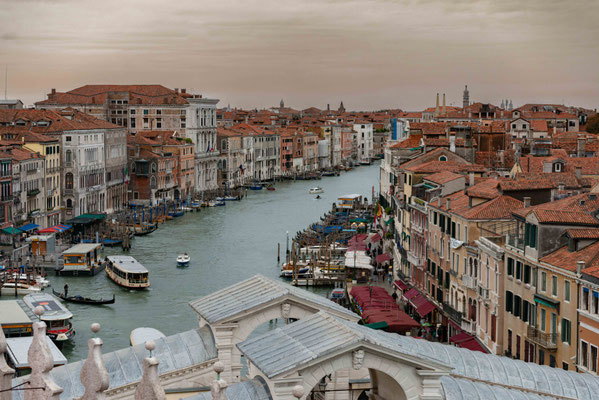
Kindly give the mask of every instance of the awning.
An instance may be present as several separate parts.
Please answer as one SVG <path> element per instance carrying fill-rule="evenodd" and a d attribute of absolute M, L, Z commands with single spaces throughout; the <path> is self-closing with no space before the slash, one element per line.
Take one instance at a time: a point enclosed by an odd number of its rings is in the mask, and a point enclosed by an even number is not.
<path fill-rule="evenodd" d="M 408 287 L 408 285 L 404 282 L 401 280 L 399 279 L 394 282 L 394 286 L 403 291 L 405 291 Z"/>
<path fill-rule="evenodd" d="M 387 322 L 383 321 L 379 322 L 372 323 L 366 324 L 364 325 L 372 329 L 383 329 L 388 327 L 388 326 Z"/>
<path fill-rule="evenodd" d="M 449 338 L 449 342 L 457 345 L 458 347 L 468 349 L 474 351 L 479 351 L 485 354 L 489 352 L 476 340 L 476 338 L 470 335 L 465 332 L 462 332 Z"/>
<path fill-rule="evenodd" d="M 537 303 L 553 308 L 558 308 L 560 302 L 557 300 L 552 299 L 537 293 L 537 294 L 534 295 L 534 301 Z"/>
<path fill-rule="evenodd" d="M 76 218 L 88 218 L 98 220 L 103 220 L 107 217 L 106 216 L 105 214 L 83 214 Z"/>
<path fill-rule="evenodd" d="M 13 227 L 7 227 L 9 228 L 4 228 L 3 227 L 2 232 L 7 234 L 14 235 L 18 234 L 23 233 L 20 229 Z"/>
<path fill-rule="evenodd" d="M 413 288 L 403 294 L 403 297 L 408 300 L 420 294 L 420 293 L 417 289 Z"/>
<path fill-rule="evenodd" d="M 384 253 L 377 256 L 376 257 L 376 262 L 379 263 L 383 263 L 387 261 L 390 261 L 391 258 L 388 254 Z"/>
<path fill-rule="evenodd" d="M 390 218 L 386 221 L 385 220 L 385 225 L 389 225 L 392 221 L 393 223 L 393 219 L 392 217 Z"/>
<path fill-rule="evenodd" d="M 381 238 L 380 234 L 377 233 L 375 234 L 370 238 L 370 242 L 373 243 L 377 242 L 381 240 Z"/>
<path fill-rule="evenodd" d="M 59 233 L 64 232 L 70 229 L 73 226 L 69 225 L 60 224 L 58 225 L 57 225 L 39 230 L 38 233 Z"/>
<path fill-rule="evenodd" d="M 415 307 L 416 311 L 421 317 L 424 317 L 437 307 L 431 302 L 423 295 L 421 295 L 416 297 L 411 300 L 412 305 Z"/>
<path fill-rule="evenodd" d="M 19 229 L 24 232 L 31 231 L 29 230 L 33 230 L 39 227 L 39 225 L 31 223 L 22 226 L 17 229 Z"/>

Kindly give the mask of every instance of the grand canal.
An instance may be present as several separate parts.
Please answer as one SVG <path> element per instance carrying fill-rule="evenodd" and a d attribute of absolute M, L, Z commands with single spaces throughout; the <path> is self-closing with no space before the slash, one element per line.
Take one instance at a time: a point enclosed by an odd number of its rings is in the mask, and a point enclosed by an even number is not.
<path fill-rule="evenodd" d="M 373 186 L 378 189 L 379 169 L 378 164 L 370 166 L 363 166 L 335 177 L 324 177 L 319 181 L 280 182 L 276 184 L 276 191 L 249 191 L 247 197 L 237 202 L 228 202 L 226 206 L 204 209 L 167 222 L 151 235 L 135 238 L 132 249 L 128 254 L 140 261 L 150 272 L 151 289 L 144 291 L 127 291 L 115 285 L 102 273 L 93 277 L 49 277 L 55 290 L 62 291 L 65 281 L 69 281 L 69 293 L 106 298 L 116 293 L 116 304 L 96 307 L 67 303 L 68 308 L 74 315 L 73 322 L 76 332 L 75 337 L 62 348 L 70 362 L 87 357 L 87 341 L 92 335 L 89 329 L 90 323 L 99 322 L 102 327 L 100 335 L 104 342 L 104 353 L 128 346 L 130 332 L 137 327 L 153 327 L 168 335 L 197 327 L 197 317 L 187 303 L 192 300 L 259 273 L 277 279 L 280 271 L 277 261 L 277 243 L 281 243 L 281 256 L 284 262 L 287 230 L 290 242 L 296 231 L 303 229 L 320 218 L 342 194 L 361 193 L 370 200 Z M 187 251 L 193 260 L 188 268 L 176 268 L 176 255 Z M 308 193 L 308 188 L 320 185 L 325 190 L 320 201 Z M 107 248 L 104 255 L 120 254 L 121 250 Z"/>

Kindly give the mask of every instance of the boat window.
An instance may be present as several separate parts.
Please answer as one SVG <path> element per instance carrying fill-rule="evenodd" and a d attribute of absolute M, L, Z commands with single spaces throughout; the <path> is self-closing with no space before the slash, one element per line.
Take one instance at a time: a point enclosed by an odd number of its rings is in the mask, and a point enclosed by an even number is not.
<path fill-rule="evenodd" d="M 65 256 L 65 263 L 82 263 L 83 261 L 83 257 L 79 255 L 72 255 L 70 256 Z"/>

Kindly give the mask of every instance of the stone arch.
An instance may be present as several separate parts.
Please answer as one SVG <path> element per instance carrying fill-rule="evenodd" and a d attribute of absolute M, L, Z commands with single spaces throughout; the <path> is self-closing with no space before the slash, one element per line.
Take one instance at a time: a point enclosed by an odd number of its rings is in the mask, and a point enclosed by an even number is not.
<path fill-rule="evenodd" d="M 256 376 L 262 376 L 268 384 L 271 393 L 282 393 L 287 387 L 289 391 L 289 396 L 279 396 L 280 399 L 290 400 L 294 399 L 290 391 L 293 386 L 289 387 L 289 381 L 297 378 L 297 384 L 304 386 L 304 394 L 301 400 L 311 399 L 310 393 L 324 377 L 345 371 L 350 371 L 354 366 L 354 353 L 361 350 L 364 356 L 360 367 L 368 370 L 374 393 L 378 395 L 377 399 L 394 400 L 411 400 L 419 399 L 423 392 L 440 391 L 440 375 L 438 371 L 425 370 L 409 362 L 399 362 L 376 351 L 364 347 L 360 348 L 349 349 L 342 353 L 322 361 L 297 370 L 292 377 L 288 375 L 271 379 L 266 378 L 259 374 Z M 249 371 L 253 371 L 256 367 L 252 366 Z"/>

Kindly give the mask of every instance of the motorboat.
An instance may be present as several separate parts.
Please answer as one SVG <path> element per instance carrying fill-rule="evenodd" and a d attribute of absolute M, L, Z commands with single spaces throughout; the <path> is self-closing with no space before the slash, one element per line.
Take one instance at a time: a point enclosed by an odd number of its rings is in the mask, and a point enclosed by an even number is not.
<path fill-rule="evenodd" d="M 177 265 L 180 266 L 184 267 L 189 265 L 190 261 L 190 256 L 186 253 L 183 254 L 178 256 L 177 259 Z"/>
<path fill-rule="evenodd" d="M 19 274 L 15 273 L 13 273 L 11 277 L 13 280 L 17 278 L 22 283 L 27 283 L 27 282 L 29 278 L 30 284 L 31 283 L 42 288 L 44 288 L 50 286 L 50 283 L 44 276 L 40 275 L 34 275 L 34 276 L 23 273 Z"/>
<path fill-rule="evenodd" d="M 308 190 L 309 194 L 319 194 L 324 192 L 324 190 L 320 187 L 313 187 Z"/>
<path fill-rule="evenodd" d="M 240 200 L 239 196 L 227 196 L 223 198 L 225 199 L 223 200 L 228 201 L 236 201 Z"/>
<path fill-rule="evenodd" d="M 274 191 L 276 190 L 274 186 L 270 185 L 272 186 L 268 186 L 267 189 L 269 191 Z"/>
<path fill-rule="evenodd" d="M 250 185 L 250 190 L 262 190 L 263 188 L 263 186 L 259 184 L 252 184 L 254 185 Z"/>
<path fill-rule="evenodd" d="M 7 282 L 3 283 L 0 292 L 2 296 L 9 295 L 14 295 L 16 290 L 16 295 L 25 295 L 42 292 L 42 288 L 36 285 L 29 285 L 26 283 L 21 282 L 17 282 L 11 281 L 13 282 Z M 14 288 L 16 284 L 16 289 Z"/>
<path fill-rule="evenodd" d="M 36 307 L 41 306 L 45 310 L 44 314 L 39 317 L 41 321 L 45 322 L 47 326 L 47 334 L 54 342 L 61 342 L 70 339 L 75 333 L 71 320 L 73 315 L 54 295 L 47 293 L 36 293 L 27 295 L 22 299 L 32 312 Z"/>

